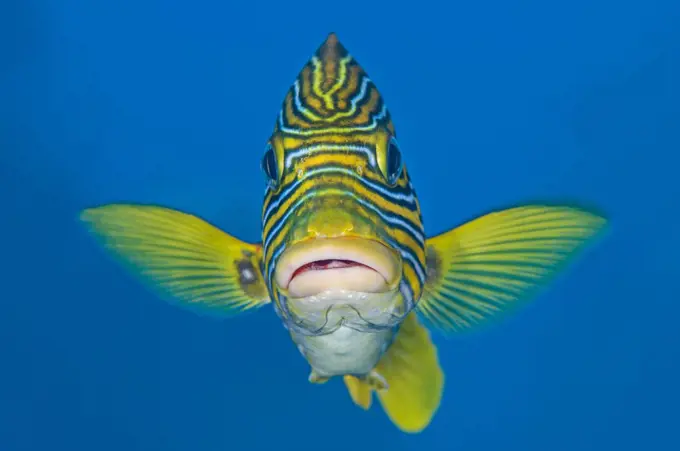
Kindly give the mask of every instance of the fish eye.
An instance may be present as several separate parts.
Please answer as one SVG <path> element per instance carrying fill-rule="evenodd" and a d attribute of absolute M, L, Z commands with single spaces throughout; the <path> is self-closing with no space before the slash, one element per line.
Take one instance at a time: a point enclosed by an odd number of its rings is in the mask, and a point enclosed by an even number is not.
<path fill-rule="evenodd" d="M 389 140 L 386 157 L 386 172 L 387 180 L 390 185 L 395 185 L 401 175 L 403 167 L 401 153 L 395 138 L 393 137 Z"/>
<path fill-rule="evenodd" d="M 277 161 L 274 149 L 270 144 L 268 144 L 264 155 L 262 159 L 261 164 L 262 169 L 266 176 L 268 184 L 274 189 L 278 183 L 279 179 L 279 174 Z"/>

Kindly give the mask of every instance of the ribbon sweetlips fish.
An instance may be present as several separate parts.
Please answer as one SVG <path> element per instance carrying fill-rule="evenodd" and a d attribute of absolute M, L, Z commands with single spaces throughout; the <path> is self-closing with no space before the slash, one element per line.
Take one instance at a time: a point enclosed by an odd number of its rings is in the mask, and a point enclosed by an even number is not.
<path fill-rule="evenodd" d="M 320 384 L 337 375 L 343 378 L 353 402 L 368 410 L 375 392 L 387 415 L 400 430 L 413 433 L 423 430 L 432 420 L 443 395 L 444 378 L 435 347 L 424 324 L 448 334 L 481 327 L 525 302 L 603 229 L 607 221 L 599 214 L 574 206 L 526 205 L 489 213 L 434 237 L 426 237 L 419 202 L 405 166 L 391 117 L 375 85 L 335 36 L 331 33 L 298 75 L 286 95 L 260 164 L 268 180 L 262 210 L 262 242 L 245 243 L 192 214 L 153 205 L 113 204 L 85 209 L 80 217 L 108 250 L 165 298 L 216 315 L 230 316 L 271 304 L 310 368 L 309 381 Z"/>

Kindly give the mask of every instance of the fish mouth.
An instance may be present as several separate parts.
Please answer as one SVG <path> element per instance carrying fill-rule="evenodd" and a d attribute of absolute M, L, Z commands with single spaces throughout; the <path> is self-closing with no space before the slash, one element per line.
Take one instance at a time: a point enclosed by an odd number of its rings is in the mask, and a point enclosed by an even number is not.
<path fill-rule="evenodd" d="M 396 252 L 375 240 L 349 237 L 337 238 L 314 238 L 293 245 L 281 257 L 274 275 L 276 284 L 291 298 L 299 298 L 312 296 L 331 290 L 339 290 L 369 293 L 380 293 L 394 290 L 398 282 L 402 264 L 401 259 Z"/>

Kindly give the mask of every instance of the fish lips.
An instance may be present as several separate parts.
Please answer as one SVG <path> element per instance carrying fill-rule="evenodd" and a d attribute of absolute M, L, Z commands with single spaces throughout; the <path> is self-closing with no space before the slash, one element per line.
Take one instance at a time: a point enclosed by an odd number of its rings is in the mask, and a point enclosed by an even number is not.
<path fill-rule="evenodd" d="M 315 238 L 304 240 L 289 247 L 278 262 L 274 275 L 274 281 L 281 292 L 288 298 L 301 298 L 315 295 L 332 290 L 369 293 L 378 293 L 394 291 L 398 285 L 401 275 L 403 263 L 399 254 L 395 251 L 376 240 L 351 237 L 340 237 L 336 238 Z"/>

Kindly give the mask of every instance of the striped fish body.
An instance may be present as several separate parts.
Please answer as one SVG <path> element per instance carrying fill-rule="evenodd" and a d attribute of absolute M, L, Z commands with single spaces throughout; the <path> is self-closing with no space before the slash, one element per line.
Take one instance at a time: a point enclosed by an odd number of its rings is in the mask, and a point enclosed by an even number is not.
<path fill-rule="evenodd" d="M 416 305 L 425 280 L 425 240 L 419 203 L 404 165 L 389 112 L 379 92 L 366 73 L 332 33 L 304 67 L 287 93 L 262 161 L 262 166 L 268 178 L 262 213 L 264 265 L 265 280 L 276 309 L 293 336 L 294 341 L 315 372 L 328 377 L 347 374 L 365 375 L 373 369 L 392 341 L 396 327 Z M 374 306 L 369 293 L 364 293 L 364 302 L 355 306 L 355 314 L 339 319 L 348 323 L 358 318 L 372 319 L 338 328 L 338 323 L 305 327 L 300 326 L 307 318 L 295 313 L 308 310 L 308 304 L 317 301 L 293 297 L 286 289 L 290 280 L 278 275 L 287 255 L 306 243 L 322 240 L 332 243 L 339 238 L 377 243 L 386 249 L 398 271 L 392 273 L 385 289 L 391 293 L 389 305 Z M 368 251 L 358 251 L 346 258 L 345 242 L 336 241 L 337 245 L 330 251 L 309 250 L 310 258 L 365 263 Z M 339 298 L 334 305 L 342 305 L 345 301 Z M 383 315 L 372 315 L 378 309 Z"/>

